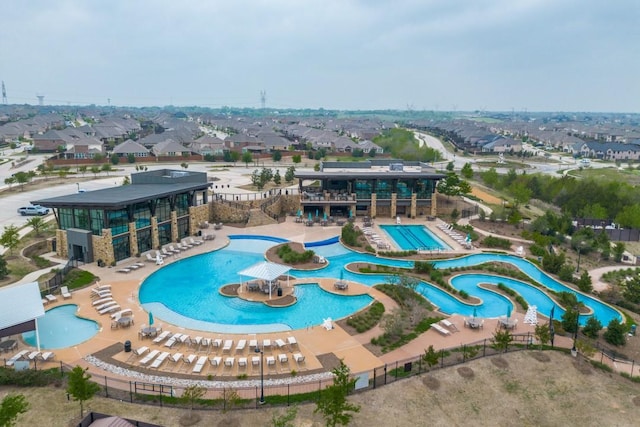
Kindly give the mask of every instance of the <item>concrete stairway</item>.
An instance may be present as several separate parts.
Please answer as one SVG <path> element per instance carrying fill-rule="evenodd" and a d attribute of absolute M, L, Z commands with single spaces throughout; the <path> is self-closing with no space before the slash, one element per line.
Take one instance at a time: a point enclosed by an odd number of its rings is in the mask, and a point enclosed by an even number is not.
<path fill-rule="evenodd" d="M 265 214 L 262 210 L 258 208 L 250 209 L 249 218 L 247 222 L 247 227 L 251 227 L 265 225 L 274 224 L 278 224 L 278 221 Z"/>

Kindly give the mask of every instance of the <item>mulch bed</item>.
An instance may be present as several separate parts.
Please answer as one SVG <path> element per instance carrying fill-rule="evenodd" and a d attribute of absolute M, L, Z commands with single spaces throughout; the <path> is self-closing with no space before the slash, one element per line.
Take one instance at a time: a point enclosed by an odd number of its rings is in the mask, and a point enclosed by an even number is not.
<path fill-rule="evenodd" d="M 462 377 L 468 379 L 473 378 L 475 374 L 474 373 L 473 369 L 468 367 L 461 367 L 457 369 L 458 374 Z"/>
<path fill-rule="evenodd" d="M 500 357 L 491 357 L 490 359 L 493 365 L 499 368 L 504 369 L 508 368 L 509 364 L 504 358 Z"/>
<path fill-rule="evenodd" d="M 287 307 L 292 305 L 296 303 L 297 302 L 297 298 L 295 296 L 291 295 L 285 295 L 287 296 L 280 297 L 275 299 L 264 301 L 265 304 L 272 307 Z"/>
<path fill-rule="evenodd" d="M 577 361 L 577 360 L 573 362 L 573 366 L 581 373 L 585 375 L 590 375 L 594 372 L 589 362 L 581 361 Z"/>
<path fill-rule="evenodd" d="M 238 295 L 238 291 L 240 287 L 240 284 L 230 284 L 222 287 L 219 291 L 222 295 L 229 297 L 239 296 Z"/>

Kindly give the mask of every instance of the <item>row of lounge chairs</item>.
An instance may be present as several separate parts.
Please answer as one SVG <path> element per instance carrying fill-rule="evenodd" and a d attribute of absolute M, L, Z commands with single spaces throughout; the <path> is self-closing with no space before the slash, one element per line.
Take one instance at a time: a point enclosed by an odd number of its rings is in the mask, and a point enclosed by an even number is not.
<path fill-rule="evenodd" d="M 133 351 L 132 357 L 140 357 L 139 364 L 150 369 L 160 369 L 165 362 L 169 363 L 166 369 L 170 371 L 176 369 L 180 372 L 190 372 L 196 374 L 203 373 L 208 361 L 210 366 L 207 374 L 212 375 L 222 366 L 222 374 L 233 372 L 235 366 L 237 365 L 239 374 L 242 370 L 247 370 L 250 362 L 252 368 L 256 369 L 260 367 L 262 357 L 257 355 L 249 357 L 222 356 L 218 355 L 214 356 L 198 355 L 192 353 L 187 355 L 180 352 L 173 353 L 143 346 Z M 277 371 L 276 361 L 279 363 L 281 371 L 288 370 L 289 356 L 285 353 L 280 353 L 276 356 L 269 355 L 264 358 L 267 369 Z M 305 357 L 301 352 L 292 353 L 292 358 L 296 363 L 299 369 L 305 368 Z"/>
<path fill-rule="evenodd" d="M 470 243 L 466 238 L 466 237 L 456 231 L 451 224 L 444 223 L 437 226 L 446 234 L 461 245 L 465 247 L 468 247 Z"/>
<path fill-rule="evenodd" d="M 377 233 L 373 232 L 373 228 L 364 226 L 362 230 L 365 235 L 369 240 L 372 246 L 374 246 L 378 249 L 387 250 L 391 249 L 390 244 L 380 237 Z"/>
<path fill-rule="evenodd" d="M 218 351 L 222 354 L 243 354 L 248 347 L 251 352 L 258 348 L 258 339 L 252 339 L 248 340 L 240 339 L 236 344 L 233 339 L 212 338 L 197 336 L 192 338 L 188 334 L 176 333 L 172 333 L 169 331 L 163 331 L 157 337 L 153 339 L 153 343 L 162 345 L 167 348 L 172 348 L 184 345 L 196 349 L 197 352 L 204 352 L 208 353 Z M 293 336 L 288 336 L 286 340 L 278 338 L 274 340 L 268 339 L 262 340 L 262 351 L 269 351 L 273 348 L 294 350 L 297 346 L 297 339 Z"/>
<path fill-rule="evenodd" d="M 189 237 L 175 244 L 175 246 L 172 244 L 163 247 L 159 250 L 156 250 L 154 255 L 150 252 L 146 252 L 146 261 L 151 262 L 156 262 L 161 259 L 176 255 L 187 250 L 200 245 L 204 243 L 204 241 L 199 239 L 194 239 L 193 237 Z"/>
<path fill-rule="evenodd" d="M 122 267 L 117 270 L 115 270 L 119 273 L 123 273 L 127 274 L 131 272 L 139 269 L 144 267 L 145 265 L 144 263 L 136 262 L 135 263 Z"/>
<path fill-rule="evenodd" d="M 53 360 L 55 356 L 53 352 L 49 351 L 43 351 L 45 352 L 38 351 L 22 350 L 15 354 L 9 359 L 6 362 L 6 366 L 13 366 L 16 362 L 21 360 L 34 361 L 39 360 L 43 362 Z"/>
<path fill-rule="evenodd" d="M 57 301 L 57 297 L 55 295 L 51 294 L 48 294 L 42 299 L 43 305 L 46 305 Z M 69 291 L 67 286 L 62 286 L 60 289 L 60 293 L 63 298 L 64 299 L 68 299 L 72 298 L 72 294 Z"/>

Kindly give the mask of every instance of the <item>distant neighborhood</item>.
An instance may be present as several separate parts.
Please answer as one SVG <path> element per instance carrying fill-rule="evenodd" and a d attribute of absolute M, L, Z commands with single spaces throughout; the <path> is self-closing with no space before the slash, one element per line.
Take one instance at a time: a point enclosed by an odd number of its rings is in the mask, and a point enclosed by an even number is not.
<path fill-rule="evenodd" d="M 39 153 L 50 153 L 59 160 L 118 159 L 132 163 L 136 161 L 190 159 L 238 161 L 237 154 L 271 155 L 275 152 L 323 150 L 332 153 L 357 153 L 371 157 L 385 154 L 385 150 L 374 142 L 377 136 L 398 125 L 423 131 L 446 138 L 460 150 L 477 155 L 496 153 L 519 155 L 524 149 L 525 142 L 546 150 L 557 150 L 579 158 L 615 161 L 638 161 L 640 157 L 640 122 L 625 115 L 579 116 L 533 114 L 501 117 L 489 120 L 481 115 L 452 114 L 446 117 L 389 120 L 377 119 L 374 115 L 341 117 L 337 115 L 304 115 L 269 112 L 258 115 L 233 114 L 202 110 L 134 109 L 90 107 L 41 107 L 0 105 L 0 145 L 28 143 L 28 150 Z"/>

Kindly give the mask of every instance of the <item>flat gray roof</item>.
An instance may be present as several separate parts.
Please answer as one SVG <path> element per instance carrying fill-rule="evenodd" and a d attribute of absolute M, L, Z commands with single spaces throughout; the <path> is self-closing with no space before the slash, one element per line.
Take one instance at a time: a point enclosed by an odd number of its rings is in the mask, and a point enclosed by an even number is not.
<path fill-rule="evenodd" d="M 349 171 L 334 171 L 296 172 L 294 177 L 304 179 L 390 179 L 414 179 L 418 178 L 437 179 L 444 179 L 446 175 L 438 173 L 410 171 L 402 171 L 360 170 L 356 171 L 353 170 Z"/>
<path fill-rule="evenodd" d="M 204 190 L 211 186 L 211 183 L 203 183 L 198 183 L 149 184 L 133 184 L 104 189 L 73 194 L 45 199 L 33 200 L 32 203 L 52 208 L 67 207 L 77 207 L 81 206 L 90 207 L 102 207 L 117 208 L 151 199 L 164 197 L 173 194 L 194 190 Z"/>

